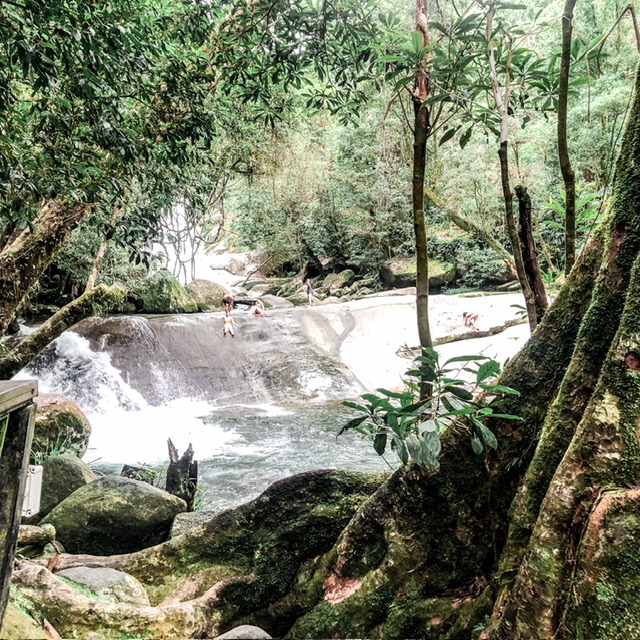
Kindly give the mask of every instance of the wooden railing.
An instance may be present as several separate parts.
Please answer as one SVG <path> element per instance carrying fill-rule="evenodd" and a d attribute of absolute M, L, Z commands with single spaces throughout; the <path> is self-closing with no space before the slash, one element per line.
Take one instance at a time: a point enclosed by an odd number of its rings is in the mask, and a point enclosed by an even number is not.
<path fill-rule="evenodd" d="M 37 381 L 0 381 L 0 627 L 6 608 L 21 516 L 22 505 L 33 434 L 35 410 L 34 398 L 38 393 Z"/>

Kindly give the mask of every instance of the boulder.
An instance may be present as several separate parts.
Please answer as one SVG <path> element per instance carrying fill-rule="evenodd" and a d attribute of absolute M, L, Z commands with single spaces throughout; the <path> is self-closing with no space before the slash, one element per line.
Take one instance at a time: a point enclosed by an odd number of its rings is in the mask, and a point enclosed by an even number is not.
<path fill-rule="evenodd" d="M 415 285 L 416 281 L 416 264 L 415 259 L 395 259 L 385 262 L 380 272 L 381 278 L 386 285 L 396 287 L 409 287 Z M 454 282 L 458 278 L 457 270 L 450 265 L 436 260 L 429 260 L 429 287 L 437 287 Z"/>
<path fill-rule="evenodd" d="M 173 521 L 169 537 L 174 538 L 208 521 L 215 516 L 217 512 L 213 511 L 197 511 L 193 512 L 186 512 L 177 514 Z"/>
<path fill-rule="evenodd" d="M 198 311 L 198 305 L 191 295 L 168 270 L 163 269 L 148 277 L 144 283 L 143 308 L 144 313 L 189 313 Z"/>
<path fill-rule="evenodd" d="M 51 525 L 36 526 L 32 525 L 26 525 L 22 524 L 19 528 L 17 544 L 18 548 L 30 545 L 36 545 L 42 547 L 55 540 L 56 533 L 55 528 Z"/>
<path fill-rule="evenodd" d="M 118 476 L 106 476 L 81 487 L 55 507 L 39 524 L 51 523 L 56 529 L 58 538 L 70 553 L 85 553 L 95 555 L 109 555 L 129 553 L 161 543 L 167 539 L 173 519 L 177 514 L 186 511 L 186 503 L 175 496 L 143 482 Z"/>
<path fill-rule="evenodd" d="M 49 457 L 43 463 L 43 476 L 40 509 L 40 517 L 44 517 L 56 506 L 79 488 L 97 479 L 96 475 L 89 466 L 72 453 L 64 453 L 58 456 Z"/>
<path fill-rule="evenodd" d="M 272 637 L 266 632 L 258 627 L 247 625 L 241 625 L 215 638 L 218 640 L 256 640 L 271 639 Z"/>
<path fill-rule="evenodd" d="M 246 267 L 246 262 L 238 257 L 240 256 L 237 256 L 230 258 L 225 267 L 227 271 L 234 275 L 245 275 Z"/>
<path fill-rule="evenodd" d="M 222 310 L 223 306 L 222 299 L 228 292 L 224 287 L 216 283 L 202 279 L 196 279 L 189 283 L 186 288 L 196 302 L 199 311 L 207 312 L 210 311 Z"/>
<path fill-rule="evenodd" d="M 333 293 L 339 290 L 349 286 L 354 282 L 355 274 L 351 269 L 347 269 L 335 274 L 330 274 L 324 279 L 320 288 L 329 293 Z"/>
<path fill-rule="evenodd" d="M 265 308 L 267 305 L 274 308 L 290 308 L 294 306 L 292 302 L 284 298 L 273 295 L 267 294 L 260 297 L 264 304 L 265 302 Z"/>
<path fill-rule="evenodd" d="M 299 292 L 301 293 L 296 293 L 286 296 L 285 299 L 294 305 L 299 305 L 308 304 L 308 298 L 306 292 Z M 319 303 L 319 298 L 312 296 L 312 304 L 315 304 Z"/>
<path fill-rule="evenodd" d="M 32 640 L 43 639 L 49 639 L 50 637 L 44 630 L 39 621 L 33 618 L 23 609 L 10 602 L 7 607 L 4 617 L 0 622 L 0 638 L 7 640 L 22 640 L 27 638 Z"/>
<path fill-rule="evenodd" d="M 91 427 L 86 417 L 73 401 L 60 394 L 52 394 L 42 393 L 34 399 L 37 407 L 34 429 L 34 437 L 32 445 L 32 461 L 39 464 L 48 457 L 62 453 L 69 452 L 81 457 L 86 452 L 91 431 Z"/>
<path fill-rule="evenodd" d="M 97 596 L 100 600 L 116 604 L 120 603 L 146 606 L 150 605 L 149 598 L 142 584 L 135 578 L 129 574 L 115 569 L 102 567 L 74 567 L 57 572 L 57 576 L 70 581 L 88 590 Z"/>

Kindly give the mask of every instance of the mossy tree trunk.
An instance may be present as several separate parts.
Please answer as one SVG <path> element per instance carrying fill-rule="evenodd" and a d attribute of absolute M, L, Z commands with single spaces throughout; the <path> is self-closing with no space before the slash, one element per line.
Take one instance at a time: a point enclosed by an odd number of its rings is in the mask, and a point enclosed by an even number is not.
<path fill-rule="evenodd" d="M 55 200 L 45 202 L 31 225 L 23 230 L 18 237 L 0 251 L 0 336 L 5 334 L 19 306 L 63 245 L 71 232 L 88 211 L 89 207 L 84 204 L 70 205 Z"/>

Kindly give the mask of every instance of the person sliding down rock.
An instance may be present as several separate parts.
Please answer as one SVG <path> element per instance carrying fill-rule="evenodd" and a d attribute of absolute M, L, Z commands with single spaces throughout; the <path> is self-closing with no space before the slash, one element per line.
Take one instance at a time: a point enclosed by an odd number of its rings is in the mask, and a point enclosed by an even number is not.
<path fill-rule="evenodd" d="M 226 337 L 227 333 L 231 335 L 231 337 L 235 337 L 234 327 L 237 326 L 230 314 L 231 313 L 227 313 L 223 319 L 223 337 Z"/>

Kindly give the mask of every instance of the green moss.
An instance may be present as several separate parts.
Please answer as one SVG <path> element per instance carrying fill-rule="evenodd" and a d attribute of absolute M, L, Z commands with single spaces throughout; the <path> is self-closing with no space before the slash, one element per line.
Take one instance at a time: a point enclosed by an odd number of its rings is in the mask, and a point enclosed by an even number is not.
<path fill-rule="evenodd" d="M 11 601 L 7 606 L 0 630 L 0 637 L 6 640 L 21 640 L 28 638 L 33 640 L 38 639 L 45 639 L 49 637 L 41 626 L 41 623 L 36 620 L 21 607 Z"/>
<path fill-rule="evenodd" d="M 166 270 L 161 270 L 149 277 L 145 283 L 145 292 L 143 296 L 143 311 L 147 313 L 190 313 L 198 311 L 198 306 L 192 295 L 183 287 L 171 273 Z"/>

